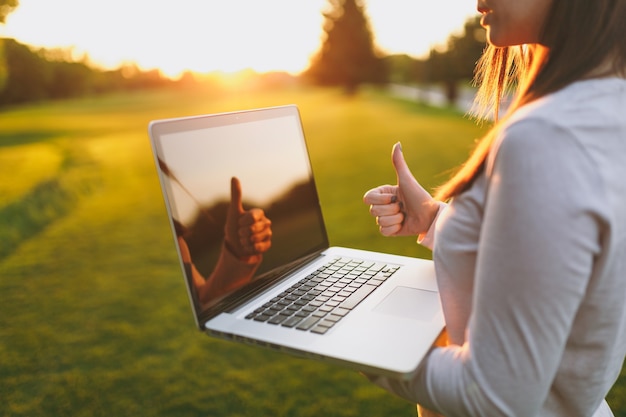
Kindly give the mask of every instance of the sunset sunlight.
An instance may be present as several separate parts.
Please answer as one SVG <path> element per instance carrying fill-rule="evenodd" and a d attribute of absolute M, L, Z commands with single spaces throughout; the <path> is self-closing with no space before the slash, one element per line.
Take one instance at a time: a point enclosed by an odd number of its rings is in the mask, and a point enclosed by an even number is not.
<path fill-rule="evenodd" d="M 328 5 L 327 0 L 294 1 L 290 0 L 242 0 L 220 1 L 181 0 L 177 2 L 158 0 L 113 0 L 106 2 L 90 0 L 20 0 L 18 8 L 8 16 L 6 26 L 0 26 L 0 36 L 12 38 L 27 44 L 48 49 L 60 48 L 71 50 L 75 59 L 87 58 L 91 62 L 105 68 L 115 68 L 127 63 L 135 63 L 142 69 L 158 68 L 166 75 L 175 77 L 187 70 L 198 72 L 222 71 L 229 72 L 247 69 L 263 72 L 276 70 L 298 73 L 307 67 L 311 56 L 318 50 L 324 33 L 322 12 Z M 386 53 L 404 53 L 415 57 L 424 56 L 433 45 L 443 43 L 451 32 L 460 29 L 467 18 L 475 14 L 475 3 L 469 0 L 451 0 L 444 2 L 430 2 L 403 0 L 368 0 L 364 2 L 378 49 Z"/>

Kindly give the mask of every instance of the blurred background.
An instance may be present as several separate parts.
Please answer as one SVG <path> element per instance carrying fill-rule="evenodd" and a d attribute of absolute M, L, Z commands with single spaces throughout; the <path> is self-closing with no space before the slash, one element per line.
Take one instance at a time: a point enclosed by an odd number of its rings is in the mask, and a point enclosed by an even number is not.
<path fill-rule="evenodd" d="M 391 145 L 400 140 L 413 172 L 428 190 L 444 182 L 489 126 L 477 124 L 467 114 L 473 98 L 472 74 L 486 41 L 472 1 L 464 0 L 429 2 L 402 0 L 228 0 L 151 0 L 0 0 L 0 416 L 319 416 L 376 416 L 415 415 L 414 406 L 373 386 L 354 372 L 252 347 L 210 339 L 195 329 L 158 182 L 147 135 L 149 120 L 296 103 L 300 108 L 331 244 L 429 258 L 431 254 L 409 238 L 382 238 L 361 199 L 364 192 L 377 185 L 396 182 L 390 159 Z M 626 374 L 625 370 L 608 398 L 616 416 L 626 416 Z"/>
<path fill-rule="evenodd" d="M 79 0 L 2 0 L 0 4 L 0 34 L 3 38 L 0 105 L 10 105 L 48 99 L 55 99 L 148 88 L 215 84 L 213 88 L 232 86 L 241 87 L 242 83 L 285 84 L 304 81 L 318 85 L 341 85 L 349 91 L 361 84 L 443 86 L 446 94 L 433 99 L 455 104 L 460 95 L 459 84 L 471 79 L 475 61 L 485 45 L 484 30 L 480 27 L 474 3 L 466 0 L 454 0 L 426 5 L 422 2 L 403 0 L 342 1 L 314 0 L 298 3 L 285 0 L 256 0 L 212 1 L 182 0 L 176 3 L 163 0 L 129 2 L 121 0 L 102 2 Z M 405 94 L 418 94 L 414 90 L 398 89 Z"/>

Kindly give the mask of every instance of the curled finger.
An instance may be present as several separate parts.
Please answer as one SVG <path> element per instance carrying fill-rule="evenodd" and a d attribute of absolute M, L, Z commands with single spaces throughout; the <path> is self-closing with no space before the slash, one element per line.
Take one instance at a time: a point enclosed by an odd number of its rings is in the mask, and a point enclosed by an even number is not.
<path fill-rule="evenodd" d="M 392 204 L 371 205 L 369 209 L 370 214 L 374 217 L 380 216 L 384 216 L 393 215 L 402 212 L 402 205 L 399 203 L 390 203 Z"/>

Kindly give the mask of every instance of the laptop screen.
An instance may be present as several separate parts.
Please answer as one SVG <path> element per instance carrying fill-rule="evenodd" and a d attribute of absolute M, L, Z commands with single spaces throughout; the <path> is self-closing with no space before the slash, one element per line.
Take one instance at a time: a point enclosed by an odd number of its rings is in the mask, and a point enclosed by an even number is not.
<path fill-rule="evenodd" d="M 328 243 L 299 115 L 295 105 L 273 108 L 153 122 L 149 128 L 162 187 L 190 295 L 198 317 L 215 315 L 236 294 L 264 284 L 287 265 L 327 247 Z"/>

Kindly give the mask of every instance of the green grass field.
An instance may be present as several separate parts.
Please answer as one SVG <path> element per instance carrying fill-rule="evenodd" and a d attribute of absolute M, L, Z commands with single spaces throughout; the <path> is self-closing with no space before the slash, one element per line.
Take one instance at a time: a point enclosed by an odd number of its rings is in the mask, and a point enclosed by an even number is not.
<path fill-rule="evenodd" d="M 381 238 L 361 199 L 364 192 L 375 185 L 396 182 L 390 158 L 391 145 L 401 139 L 408 163 L 426 187 L 433 187 L 447 178 L 447 171 L 465 158 L 482 129 L 455 112 L 399 101 L 369 90 L 351 99 L 333 90 L 295 90 L 255 93 L 241 91 L 226 95 L 200 91 L 167 91 L 131 94 L 20 107 L 0 113 L 0 322 L 0 416 L 406 416 L 415 415 L 414 406 L 373 386 L 355 372 L 260 349 L 210 339 L 195 329 L 170 233 L 147 137 L 147 123 L 152 119 L 293 103 L 300 105 L 331 243 L 429 258 L 429 253 L 416 245 L 413 238 Z M 626 372 L 611 393 L 610 400 L 617 416 L 626 417 Z"/>

